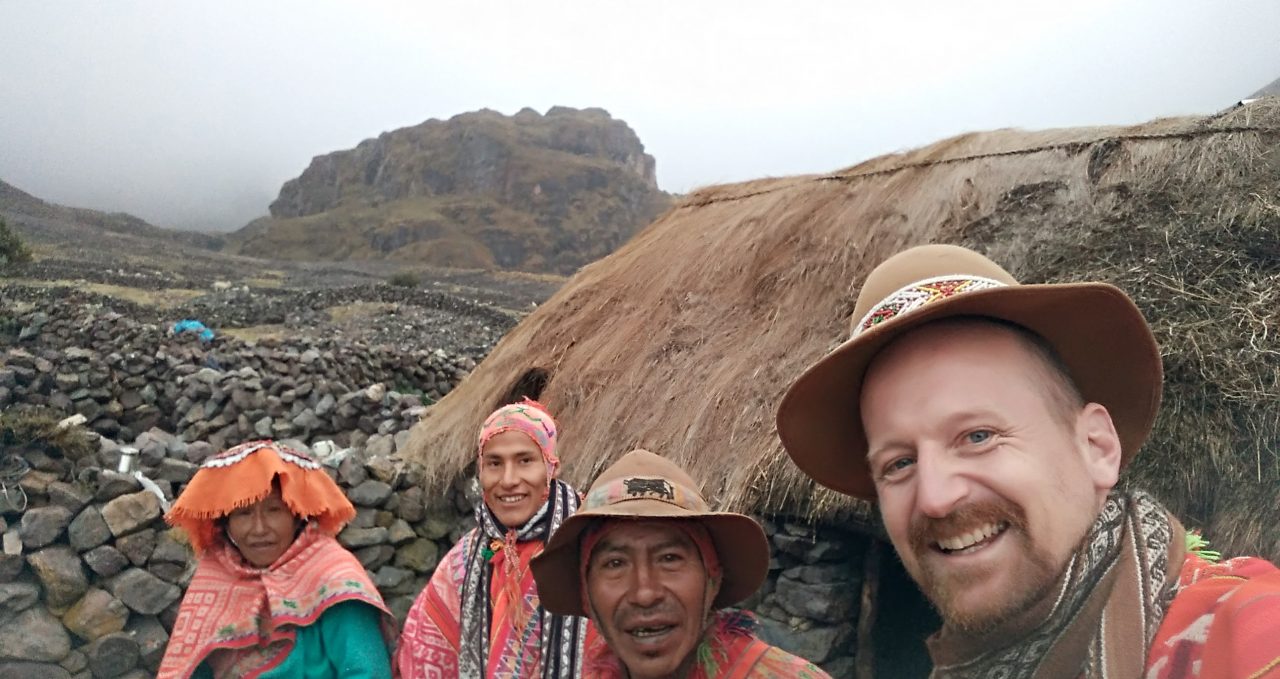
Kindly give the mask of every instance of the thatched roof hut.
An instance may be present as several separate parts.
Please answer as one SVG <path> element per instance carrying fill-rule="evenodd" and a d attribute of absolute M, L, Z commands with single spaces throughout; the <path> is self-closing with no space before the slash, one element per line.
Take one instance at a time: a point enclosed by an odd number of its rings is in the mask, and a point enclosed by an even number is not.
<path fill-rule="evenodd" d="M 665 454 L 690 469 L 720 507 L 819 519 L 868 518 L 867 506 L 814 487 L 783 453 L 772 422 L 785 386 L 808 365 L 845 338 L 856 293 L 869 268 L 900 249 L 927 242 L 956 242 L 985 252 L 1025 282 L 1104 280 L 1128 290 L 1153 324 L 1164 353 L 1167 376 L 1164 405 L 1154 435 L 1129 474 L 1227 552 L 1253 551 L 1280 558 L 1280 406 L 1280 99 L 1265 99 L 1212 116 L 1163 119 L 1135 126 L 965 134 L 912 151 L 877 158 L 836 173 L 761 180 L 695 191 L 613 254 L 580 270 L 559 292 L 512 330 L 464 383 L 431 409 L 413 433 L 408 455 L 427 464 L 429 485 L 440 489 L 468 469 L 479 423 L 492 408 L 521 393 L 537 394 L 561 419 L 567 479 L 584 485 L 602 468 L 631 448 L 642 446 Z"/>

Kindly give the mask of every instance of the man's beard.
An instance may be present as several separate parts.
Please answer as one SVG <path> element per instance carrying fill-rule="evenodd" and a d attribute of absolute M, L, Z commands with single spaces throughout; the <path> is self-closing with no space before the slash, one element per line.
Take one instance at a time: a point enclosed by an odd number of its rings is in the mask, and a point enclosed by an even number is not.
<path fill-rule="evenodd" d="M 968 634 L 981 634 L 992 631 L 1001 623 L 1029 608 L 1052 592 L 1065 566 L 1056 563 L 1052 556 L 1031 542 L 1024 512 L 1018 507 L 1004 499 L 967 505 L 939 520 L 921 516 L 913 517 L 909 529 L 910 546 L 916 557 L 916 566 L 911 574 L 928 598 L 938 610 L 947 629 Z M 969 531 L 989 523 L 1008 525 L 999 539 L 1017 541 L 1012 552 L 1022 557 L 1016 562 L 1003 562 L 977 570 L 970 568 L 955 571 L 924 557 L 937 550 L 937 541 Z M 992 577 L 995 569 L 1008 569 L 1007 585 L 1001 592 L 966 606 L 959 601 L 967 589 Z"/>

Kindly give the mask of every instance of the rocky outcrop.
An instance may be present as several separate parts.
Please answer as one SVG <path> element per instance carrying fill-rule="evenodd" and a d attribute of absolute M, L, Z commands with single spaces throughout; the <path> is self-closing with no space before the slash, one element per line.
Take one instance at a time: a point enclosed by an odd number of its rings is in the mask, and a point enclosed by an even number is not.
<path fill-rule="evenodd" d="M 271 217 L 256 221 L 232 237 L 232 247 L 240 253 L 266 252 L 292 259 L 401 259 L 446 266 L 505 268 L 532 271 L 569 272 L 610 252 L 669 205 L 669 198 L 657 188 L 654 162 L 631 127 L 602 110 L 553 107 L 544 116 L 528 108 L 510 117 L 488 110 L 462 114 L 445 121 L 431 120 L 365 140 L 353 149 L 316 157 L 302 175 L 286 183 L 270 208 Z"/>

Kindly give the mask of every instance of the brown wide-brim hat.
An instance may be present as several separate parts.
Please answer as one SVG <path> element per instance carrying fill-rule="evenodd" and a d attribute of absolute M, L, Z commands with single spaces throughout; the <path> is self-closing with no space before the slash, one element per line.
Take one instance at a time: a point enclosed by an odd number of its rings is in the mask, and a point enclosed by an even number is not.
<path fill-rule="evenodd" d="M 861 289 L 852 318 L 850 339 L 806 370 L 787 390 L 777 412 L 777 429 L 785 450 L 804 473 L 831 490 L 873 501 L 876 495 L 867 460 L 867 444 L 860 413 L 862 382 L 868 365 L 879 352 L 900 335 L 929 322 L 957 316 L 989 317 L 1018 325 L 1043 338 L 1059 355 L 1085 401 L 1102 404 L 1111 415 L 1122 446 L 1121 468 L 1129 463 L 1151 431 L 1161 399 L 1162 365 L 1160 353 L 1148 324 L 1132 300 L 1121 290 L 1106 283 L 1020 284 L 1009 273 L 979 253 L 957 246 L 936 244 L 911 248 L 884 261 L 871 272 Z"/>
<path fill-rule="evenodd" d="M 717 609 L 733 605 L 752 595 L 763 584 L 768 572 L 769 546 L 763 530 L 755 520 L 743 514 L 711 511 L 696 484 L 686 472 L 669 460 L 646 450 L 636 450 L 626 454 L 602 473 L 589 490 L 578 512 L 564 521 L 547 543 L 543 552 L 530 562 L 542 607 L 551 613 L 586 616 L 580 569 L 580 540 L 585 531 L 599 521 L 680 520 L 695 521 L 705 526 L 710 534 L 723 571 L 721 586 L 712 606 Z"/>

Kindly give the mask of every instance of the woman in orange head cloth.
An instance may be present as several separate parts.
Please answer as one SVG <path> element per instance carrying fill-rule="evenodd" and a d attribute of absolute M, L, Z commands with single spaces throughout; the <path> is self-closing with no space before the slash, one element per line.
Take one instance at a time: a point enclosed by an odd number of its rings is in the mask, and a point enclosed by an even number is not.
<path fill-rule="evenodd" d="M 556 424 L 541 404 L 528 400 L 499 408 L 484 421 L 478 443 L 478 475 L 484 498 L 476 507 L 477 525 L 449 551 L 414 604 L 405 623 L 395 661 L 401 679 L 563 678 L 580 676 L 587 625 L 585 618 L 550 614 L 540 606 L 529 563 L 566 518 L 578 510 L 579 495 L 572 487 L 557 479 Z"/>
<path fill-rule="evenodd" d="M 184 597 L 157 679 L 280 678 L 284 677 L 388 679 L 391 675 L 388 646 L 392 625 L 387 608 L 358 560 L 332 537 L 356 514 L 353 506 L 319 464 L 305 454 L 270 441 L 257 441 L 236 446 L 204 462 L 165 519 L 186 531 L 200 560 Z"/>

